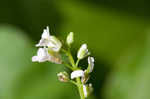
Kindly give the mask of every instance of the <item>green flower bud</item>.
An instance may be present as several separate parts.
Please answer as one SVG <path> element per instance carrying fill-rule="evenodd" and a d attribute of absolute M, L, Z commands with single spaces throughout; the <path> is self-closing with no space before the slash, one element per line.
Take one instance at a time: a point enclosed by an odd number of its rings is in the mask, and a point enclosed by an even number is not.
<path fill-rule="evenodd" d="M 73 43 L 74 39 L 74 33 L 72 32 L 70 32 L 67 37 L 66 41 L 69 46 Z"/>
<path fill-rule="evenodd" d="M 93 88 L 91 82 L 90 84 L 84 85 L 83 86 L 83 90 L 85 98 L 86 98 L 93 92 Z"/>
<path fill-rule="evenodd" d="M 84 58 L 90 54 L 88 51 L 87 46 L 86 44 L 83 44 L 78 51 L 77 56 L 78 59 L 83 59 Z"/>

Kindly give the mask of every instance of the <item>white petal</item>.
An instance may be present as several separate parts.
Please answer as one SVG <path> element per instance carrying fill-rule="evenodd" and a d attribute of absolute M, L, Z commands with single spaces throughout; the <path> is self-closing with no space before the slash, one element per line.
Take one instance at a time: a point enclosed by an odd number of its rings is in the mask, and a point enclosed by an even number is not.
<path fill-rule="evenodd" d="M 33 62 L 37 62 L 35 61 L 42 62 L 49 61 L 50 59 L 50 54 L 49 56 L 48 52 L 46 48 L 39 48 L 37 52 L 37 56 L 33 56 L 32 59 Z"/>
<path fill-rule="evenodd" d="M 39 58 L 39 62 L 41 62 L 48 61 L 50 58 L 50 56 L 48 52 L 47 48 L 39 48 L 38 53 L 37 51 L 37 55 Z"/>
<path fill-rule="evenodd" d="M 36 47 L 44 46 L 44 47 L 48 45 L 49 41 L 46 39 L 41 39 L 39 43 L 35 45 L 37 46 Z"/>
<path fill-rule="evenodd" d="M 38 57 L 42 57 L 46 55 L 46 48 L 39 48 L 37 54 Z"/>
<path fill-rule="evenodd" d="M 47 25 L 47 28 L 43 30 L 42 38 L 46 39 L 49 38 L 50 34 L 49 31 L 49 27 Z"/>
<path fill-rule="evenodd" d="M 93 70 L 94 68 L 94 58 L 92 57 L 88 57 L 88 61 L 89 67 L 88 66 L 89 69 L 90 74 Z"/>
<path fill-rule="evenodd" d="M 49 31 L 49 27 L 46 28 L 48 29 L 44 29 L 43 32 L 40 42 L 37 44 L 36 43 L 36 47 L 43 46 L 47 46 L 49 42 L 50 35 Z"/>
<path fill-rule="evenodd" d="M 71 79 L 72 79 L 79 77 L 83 77 L 84 75 L 84 71 L 82 70 L 75 70 L 77 71 L 73 71 L 71 74 Z"/>
<path fill-rule="evenodd" d="M 33 56 L 32 58 L 32 62 L 37 62 L 38 61 L 38 57 L 37 56 Z"/>
<path fill-rule="evenodd" d="M 87 86 L 85 85 L 83 85 L 83 90 L 85 98 L 87 98 L 88 94 L 87 90 Z"/>
<path fill-rule="evenodd" d="M 57 52 L 59 51 L 62 45 L 60 41 L 54 36 L 51 36 L 47 38 L 48 39 L 42 38 L 39 43 L 39 44 L 36 45 L 36 47 L 42 46 L 46 47 L 46 46 L 50 48 L 52 51 Z"/>

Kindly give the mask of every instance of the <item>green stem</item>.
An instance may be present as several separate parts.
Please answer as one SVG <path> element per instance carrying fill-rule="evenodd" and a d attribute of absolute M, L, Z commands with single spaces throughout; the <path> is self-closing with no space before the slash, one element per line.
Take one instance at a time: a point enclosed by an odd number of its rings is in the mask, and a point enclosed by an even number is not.
<path fill-rule="evenodd" d="M 72 70 L 74 70 L 74 68 L 68 64 L 64 62 L 62 63 L 67 67 Z"/>
<path fill-rule="evenodd" d="M 69 59 L 70 62 L 72 66 L 72 68 L 70 68 L 71 66 L 70 66 L 66 64 L 65 65 L 69 67 L 69 68 L 73 70 L 73 71 L 77 69 L 80 59 L 79 58 L 75 64 L 75 62 L 71 53 L 70 48 L 68 51 L 64 50 L 63 51 L 68 55 Z M 76 82 L 75 82 L 71 80 L 70 82 L 74 84 L 78 87 L 78 90 L 80 95 L 80 99 L 85 99 L 83 88 L 83 87 L 80 77 L 78 77 L 77 79 L 76 77 Z"/>
<path fill-rule="evenodd" d="M 79 77 L 77 78 L 76 79 L 78 86 L 77 86 L 79 91 L 80 97 L 81 99 L 85 99 L 84 93 L 83 90 L 83 86 L 81 82 L 81 79 Z"/>
<path fill-rule="evenodd" d="M 74 67 L 75 69 L 75 64 L 74 60 L 70 51 L 70 48 L 68 51 L 64 49 L 62 49 L 63 53 L 64 51 L 68 57 L 70 62 L 73 68 Z M 70 68 L 70 67 L 69 66 L 69 68 Z"/>
<path fill-rule="evenodd" d="M 76 67 L 76 66 L 73 58 L 70 51 L 67 52 L 69 53 L 67 53 L 71 64 L 75 69 Z"/>
<path fill-rule="evenodd" d="M 78 86 L 78 85 L 75 81 L 71 80 L 70 79 L 70 83 L 74 84 L 74 85 Z"/>
<path fill-rule="evenodd" d="M 80 59 L 78 59 L 76 63 L 76 67 L 78 67 L 78 66 Z"/>

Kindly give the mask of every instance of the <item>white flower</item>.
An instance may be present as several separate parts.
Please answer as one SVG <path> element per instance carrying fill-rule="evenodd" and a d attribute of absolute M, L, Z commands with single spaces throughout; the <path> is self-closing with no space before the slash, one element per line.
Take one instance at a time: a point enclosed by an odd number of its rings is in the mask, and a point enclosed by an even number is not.
<path fill-rule="evenodd" d="M 79 50 L 78 49 L 77 57 L 78 59 L 82 59 L 90 54 L 88 51 L 87 46 L 86 44 L 82 44 Z"/>
<path fill-rule="evenodd" d="M 39 46 L 43 47 L 47 47 L 56 52 L 58 52 L 60 49 L 62 45 L 60 41 L 59 42 L 59 38 L 58 40 L 55 36 L 51 36 L 49 32 L 49 27 L 46 27 L 48 28 L 43 30 L 43 34 L 42 34 L 40 42 L 37 44 L 36 43 L 36 47 L 41 47 Z"/>
<path fill-rule="evenodd" d="M 71 74 L 71 79 L 72 79 L 79 77 L 83 77 L 84 75 L 84 71 L 82 70 L 75 70 L 77 71 L 73 71 Z"/>
<path fill-rule="evenodd" d="M 87 68 L 88 73 L 91 73 L 93 71 L 94 67 L 94 58 L 92 57 L 88 57 L 88 70 Z"/>
<path fill-rule="evenodd" d="M 47 25 L 47 28 L 43 30 L 43 34 L 42 34 L 40 42 L 37 44 L 36 43 L 36 47 L 43 46 L 47 46 L 49 41 L 50 34 L 49 31 L 49 27 Z"/>
<path fill-rule="evenodd" d="M 62 62 L 60 57 L 57 53 L 53 55 L 54 54 L 50 54 L 48 51 L 48 48 L 39 48 L 37 52 L 37 56 L 33 56 L 32 59 L 33 62 L 42 62 L 49 61 L 57 64 L 61 64 L 61 62 Z"/>
<path fill-rule="evenodd" d="M 68 45 L 72 44 L 74 40 L 74 33 L 72 32 L 70 32 L 67 37 L 66 41 Z"/>
<path fill-rule="evenodd" d="M 33 56 L 32 59 L 33 62 L 43 62 L 51 60 L 50 59 L 50 57 L 46 48 L 39 48 L 37 52 L 37 56 Z"/>

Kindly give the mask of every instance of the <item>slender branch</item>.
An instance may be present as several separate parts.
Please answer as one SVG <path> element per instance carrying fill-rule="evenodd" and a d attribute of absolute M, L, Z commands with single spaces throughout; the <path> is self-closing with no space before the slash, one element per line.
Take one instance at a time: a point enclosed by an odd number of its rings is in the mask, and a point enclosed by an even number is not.
<path fill-rule="evenodd" d="M 74 68 L 76 68 L 76 66 L 72 55 L 70 50 L 68 50 L 68 56 L 71 63 Z"/>
<path fill-rule="evenodd" d="M 80 60 L 79 58 L 76 62 L 76 67 L 78 67 L 78 65 L 80 61 Z"/>
<path fill-rule="evenodd" d="M 74 70 L 74 68 L 68 64 L 64 62 L 62 63 L 67 67 L 72 70 Z"/>
<path fill-rule="evenodd" d="M 74 60 L 70 52 L 69 51 L 68 55 L 70 62 L 75 69 L 76 66 Z"/>
<path fill-rule="evenodd" d="M 78 88 L 80 96 L 81 99 L 85 99 L 85 98 L 83 90 L 83 86 L 81 82 L 81 80 L 78 76 L 78 78 L 76 78 L 76 80 L 78 84 Z"/>
<path fill-rule="evenodd" d="M 68 51 L 64 49 L 61 50 L 66 53 L 72 66 L 73 67 L 75 68 L 76 66 L 72 55 L 70 49 L 68 49 Z"/>
<path fill-rule="evenodd" d="M 64 65 L 68 66 L 72 71 L 73 69 L 73 71 L 77 69 L 80 59 L 79 58 L 75 64 L 75 62 L 71 53 L 70 49 L 67 50 L 69 51 L 64 50 L 64 52 L 68 55 L 70 63 L 71 63 L 72 67 L 67 65 L 67 64 Z M 85 99 L 85 98 L 83 90 L 83 86 L 80 78 L 78 78 L 80 77 L 76 78 L 76 82 L 71 80 L 70 82 L 76 85 L 77 85 L 79 91 L 80 97 L 81 99 Z"/>
<path fill-rule="evenodd" d="M 76 78 L 76 81 L 79 92 L 80 96 L 81 99 L 85 99 L 84 93 L 83 90 L 83 86 L 81 82 L 81 80 L 78 76 L 78 78 Z M 78 66 L 80 60 L 78 59 L 76 63 L 76 65 L 73 58 L 70 52 L 69 52 L 72 63 L 74 69 L 76 69 Z"/>
<path fill-rule="evenodd" d="M 78 85 L 75 81 L 71 80 L 70 81 L 70 82 L 76 85 L 77 87 Z"/>

